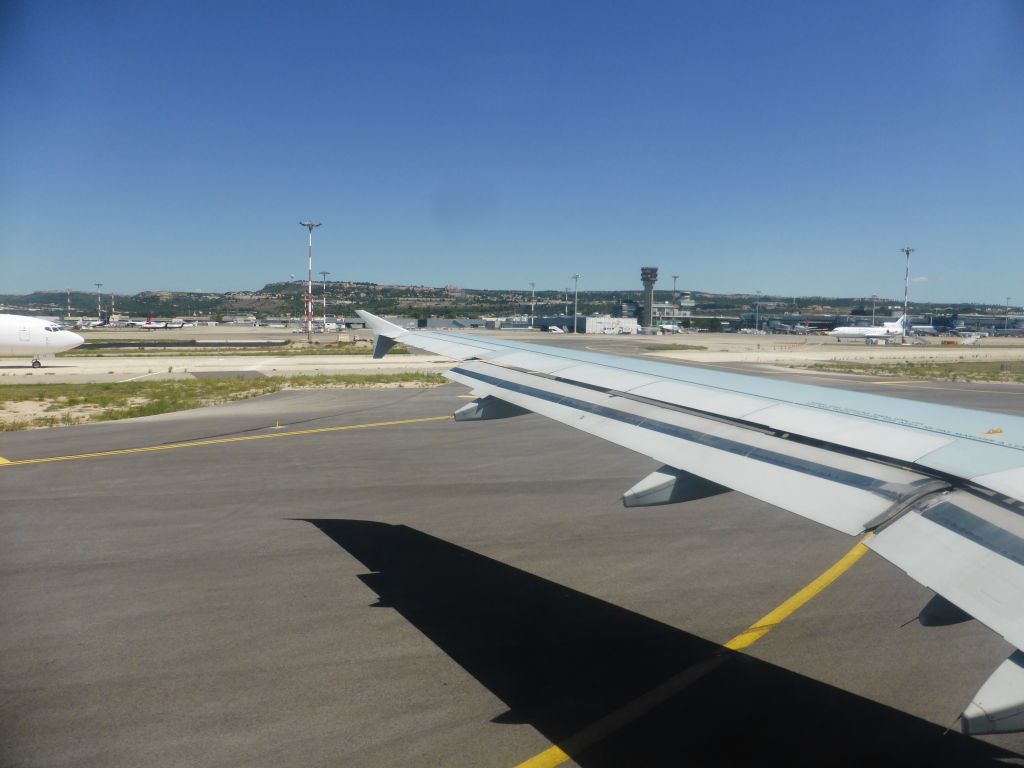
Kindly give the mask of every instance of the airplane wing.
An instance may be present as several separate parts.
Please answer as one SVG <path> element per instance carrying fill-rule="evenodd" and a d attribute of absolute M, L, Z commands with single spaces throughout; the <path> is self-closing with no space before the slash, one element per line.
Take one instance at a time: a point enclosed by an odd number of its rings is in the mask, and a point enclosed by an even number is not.
<path fill-rule="evenodd" d="M 872 534 L 866 545 L 939 595 L 922 611 L 922 622 L 947 623 L 964 619 L 957 608 L 984 623 L 1018 649 L 1024 648 L 1024 418 L 670 364 L 453 333 L 409 331 L 364 311 L 358 313 L 375 332 L 374 357 L 382 357 L 397 341 L 456 360 L 446 377 L 469 386 L 478 399 L 455 412 L 455 420 L 482 420 L 535 412 L 655 459 L 664 465 L 623 494 L 626 506 L 674 503 L 733 489 L 851 535 Z M 997 668 L 960 717 L 963 732 L 973 734 L 1024 731 L 1024 654 L 1019 649 Z"/>

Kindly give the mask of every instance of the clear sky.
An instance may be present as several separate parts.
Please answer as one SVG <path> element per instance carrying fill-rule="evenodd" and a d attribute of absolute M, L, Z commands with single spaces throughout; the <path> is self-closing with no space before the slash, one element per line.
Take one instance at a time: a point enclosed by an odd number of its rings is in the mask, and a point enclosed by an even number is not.
<path fill-rule="evenodd" d="M 798 2 L 540 0 L 386 1 L 303 3 L 3 0 L 0 17 L 0 293 L 67 287 L 118 291 L 250 289 L 306 272 L 306 236 L 299 219 L 323 221 L 314 236 L 314 270 L 330 270 L 333 279 L 471 287 L 560 289 L 582 272 L 581 289 L 639 289 L 639 266 L 660 266 L 664 289 L 678 273 L 680 288 L 793 295 L 902 296 L 904 245 L 914 246 L 912 298 L 1024 303 L 1024 2 L 1017 0 Z"/>

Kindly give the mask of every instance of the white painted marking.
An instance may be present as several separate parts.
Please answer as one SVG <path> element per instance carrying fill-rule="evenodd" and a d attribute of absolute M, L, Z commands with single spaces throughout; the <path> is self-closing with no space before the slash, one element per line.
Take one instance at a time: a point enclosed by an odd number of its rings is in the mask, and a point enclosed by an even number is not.
<path fill-rule="evenodd" d="M 161 372 L 152 372 L 146 374 L 118 381 L 117 383 L 125 383 L 157 375 Z"/>

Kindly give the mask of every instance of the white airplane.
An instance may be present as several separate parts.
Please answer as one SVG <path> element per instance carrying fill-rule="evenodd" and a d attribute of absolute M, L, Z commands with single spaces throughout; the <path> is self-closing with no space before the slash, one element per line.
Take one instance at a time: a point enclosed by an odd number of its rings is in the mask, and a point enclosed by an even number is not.
<path fill-rule="evenodd" d="M 826 334 L 834 337 L 839 341 L 846 339 L 883 339 L 892 338 L 903 334 L 906 321 L 906 315 L 902 315 L 898 320 L 891 322 L 884 322 L 882 326 L 849 326 L 837 327 Z"/>
<path fill-rule="evenodd" d="M 150 313 L 145 321 L 137 320 L 130 320 L 126 323 L 126 327 L 150 329 L 149 330 L 166 328 L 166 322 L 160 321 L 154 322 Z"/>
<path fill-rule="evenodd" d="M 451 333 L 409 331 L 368 313 L 358 312 L 375 334 L 374 358 L 382 356 L 397 342 L 457 360 L 447 378 L 469 386 L 478 399 L 455 411 L 456 422 L 498 419 L 534 412 L 655 459 L 663 465 L 623 494 L 624 506 L 639 507 L 693 500 L 732 489 L 850 535 L 936 593 L 917 617 L 926 627 L 975 619 L 1003 637 L 1016 649 L 1024 649 L 1024 418 L 1020 417 L 584 351 Z M 990 675 L 960 716 L 962 731 L 970 735 L 1024 731 L 1024 652 L 1017 650 Z"/>
<path fill-rule="evenodd" d="M 918 335 L 924 335 L 935 336 L 937 335 L 956 332 L 959 320 L 958 316 L 955 312 L 947 321 L 925 325 L 911 325 L 911 331 Z"/>
<path fill-rule="evenodd" d="M 0 357 L 32 357 L 32 368 L 41 368 L 40 357 L 52 355 L 81 345 L 84 341 L 83 337 L 73 332 L 66 330 L 59 324 L 51 321 L 25 316 L 0 314 Z"/>
<path fill-rule="evenodd" d="M 164 329 L 179 329 L 184 327 L 184 320 L 164 321 L 153 321 L 150 313 L 145 321 L 128 321 L 125 326 L 129 327 L 140 328 L 149 330 Z"/>
<path fill-rule="evenodd" d="M 84 319 L 80 319 L 75 322 L 72 327 L 76 330 L 86 328 L 84 329 L 106 327 L 109 325 L 109 318 L 101 318 L 93 321 L 85 321 Z"/>

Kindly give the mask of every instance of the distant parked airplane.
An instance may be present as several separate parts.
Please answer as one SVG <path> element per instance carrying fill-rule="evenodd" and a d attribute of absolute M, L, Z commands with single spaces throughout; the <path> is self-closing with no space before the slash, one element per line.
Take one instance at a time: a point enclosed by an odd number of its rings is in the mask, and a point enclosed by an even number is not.
<path fill-rule="evenodd" d="M 130 327 L 142 328 L 147 330 L 166 329 L 172 328 L 176 329 L 184 327 L 184 321 L 180 320 L 170 321 L 153 321 L 150 313 L 145 321 L 129 321 L 126 325 Z"/>
<path fill-rule="evenodd" d="M 774 333 L 801 334 L 808 334 L 816 330 L 805 323 L 789 324 L 776 321 L 769 322 L 768 330 Z"/>
<path fill-rule="evenodd" d="M 75 321 L 72 327 L 76 329 L 106 327 L 109 323 L 109 316 L 103 316 L 96 320 L 92 321 L 86 321 L 82 319 Z"/>
<path fill-rule="evenodd" d="M 882 339 L 894 337 L 903 334 L 907 315 L 903 315 L 895 322 L 886 322 L 881 326 L 847 326 L 839 327 L 829 331 L 827 335 L 835 337 L 839 341 L 846 339 L 859 339 L 867 341 L 869 339 Z"/>
<path fill-rule="evenodd" d="M 81 345 L 85 341 L 80 335 L 64 329 L 59 323 L 32 317 L 4 314 L 0 314 L 0 357 L 32 357 L 32 368 L 42 367 L 39 358 L 68 350 Z"/>
<path fill-rule="evenodd" d="M 944 322 L 936 322 L 929 325 L 915 325 L 911 326 L 911 331 L 916 334 L 921 335 L 937 335 L 945 333 L 952 333 L 956 332 L 958 323 L 958 315 L 954 314 Z"/>

